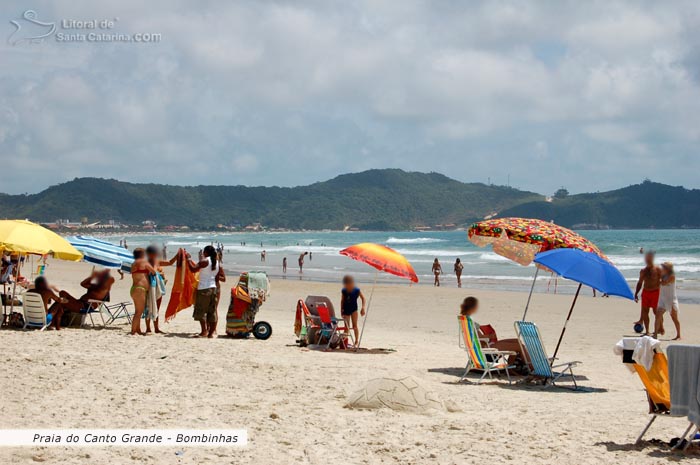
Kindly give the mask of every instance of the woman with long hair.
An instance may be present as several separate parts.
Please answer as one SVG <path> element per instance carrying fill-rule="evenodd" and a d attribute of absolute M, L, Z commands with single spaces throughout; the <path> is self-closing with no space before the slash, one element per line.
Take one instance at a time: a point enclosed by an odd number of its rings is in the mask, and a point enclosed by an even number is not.
<path fill-rule="evenodd" d="M 217 310 L 218 301 L 217 292 L 217 279 L 220 281 L 223 271 L 218 260 L 218 254 L 216 250 L 212 245 L 207 245 L 202 252 L 202 259 L 197 263 L 191 260 L 188 254 L 188 265 L 192 272 L 199 272 L 199 281 L 195 299 L 193 318 L 200 322 L 201 330 L 197 336 L 202 337 L 215 338 L 218 319 Z"/>

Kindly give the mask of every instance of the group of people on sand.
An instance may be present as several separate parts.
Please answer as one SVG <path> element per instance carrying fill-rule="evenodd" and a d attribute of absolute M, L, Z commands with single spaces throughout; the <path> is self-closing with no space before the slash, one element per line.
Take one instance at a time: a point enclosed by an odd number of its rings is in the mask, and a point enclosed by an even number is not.
<path fill-rule="evenodd" d="M 157 278 L 166 283 L 163 267 L 172 265 L 179 260 L 193 272 L 199 272 L 199 279 L 195 297 L 193 318 L 200 323 L 200 332 L 195 336 L 199 337 L 216 338 L 217 332 L 218 314 L 217 310 L 220 296 L 220 283 L 225 282 L 226 278 L 220 259 L 220 252 L 212 244 L 203 248 L 199 261 L 193 261 L 190 254 L 184 249 L 179 249 L 175 255 L 169 260 L 161 260 L 158 249 L 154 246 L 150 246 L 145 249 L 139 247 L 133 251 L 134 261 L 131 269 L 132 283 L 130 294 L 133 301 L 135 310 L 130 335 L 144 335 L 151 332 L 151 321 L 153 321 L 154 333 L 161 333 L 159 326 L 159 313 L 162 297 L 155 300 L 156 309 L 147 309 L 149 291 L 156 283 Z M 146 332 L 141 331 L 141 318 L 147 310 L 146 321 Z"/>
<path fill-rule="evenodd" d="M 643 325 L 643 332 L 647 335 L 652 332 L 654 338 L 665 334 L 664 317 L 668 311 L 676 330 L 676 336 L 673 340 L 681 340 L 681 327 L 679 319 L 679 305 L 676 293 L 676 278 L 673 263 L 665 262 L 658 266 L 655 262 L 655 251 L 644 252 L 645 266 L 640 272 L 635 292 L 635 301 L 639 303 L 641 294 L 641 302 L 640 317 L 634 326 Z M 650 326 L 650 310 L 655 317 L 653 332 Z"/>
<path fill-rule="evenodd" d="M 440 285 L 440 277 L 443 273 L 442 266 L 440 263 L 438 258 L 436 257 L 433 263 L 432 268 L 432 272 L 434 275 L 434 286 L 439 287 Z M 464 266 L 462 263 L 460 258 L 456 258 L 453 268 L 453 270 L 456 276 L 458 288 L 462 288 L 462 281 L 461 279 Z"/>
<path fill-rule="evenodd" d="M 111 287 L 115 281 L 108 269 L 99 271 L 93 270 L 91 274 L 79 284 L 86 292 L 77 299 L 65 290 L 59 290 L 57 286 L 49 284 L 45 276 L 38 276 L 34 281 L 34 285 L 26 292 L 39 294 L 42 299 L 47 310 L 47 318 L 50 322 L 49 328 L 60 330 L 64 315 L 70 313 L 77 314 L 96 307 L 101 302 L 108 300 Z"/>

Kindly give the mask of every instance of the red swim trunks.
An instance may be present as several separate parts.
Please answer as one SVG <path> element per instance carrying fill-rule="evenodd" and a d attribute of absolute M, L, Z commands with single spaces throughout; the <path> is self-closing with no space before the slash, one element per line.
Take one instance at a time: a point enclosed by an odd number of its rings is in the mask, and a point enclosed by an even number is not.
<path fill-rule="evenodd" d="M 641 304 L 643 308 L 657 308 L 660 294 L 660 289 L 650 290 L 643 289 L 641 297 Z"/>

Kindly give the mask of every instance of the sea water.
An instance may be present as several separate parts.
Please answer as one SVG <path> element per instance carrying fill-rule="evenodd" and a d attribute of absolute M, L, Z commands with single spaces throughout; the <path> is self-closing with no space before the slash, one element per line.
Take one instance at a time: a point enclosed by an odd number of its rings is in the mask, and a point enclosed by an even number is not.
<path fill-rule="evenodd" d="M 344 274 L 353 274 L 360 283 L 368 283 L 377 278 L 379 282 L 408 283 L 404 280 L 382 273 L 377 276 L 374 269 L 339 254 L 343 248 L 362 242 L 385 244 L 403 254 L 412 264 L 422 284 L 433 284 L 431 269 L 434 258 L 438 258 L 445 273 L 441 279 L 443 286 L 457 286 L 453 269 L 455 259 L 459 257 L 464 265 L 462 278 L 463 287 L 524 291 L 529 290 L 535 272 L 534 265 L 524 267 L 496 254 L 489 248 L 478 248 L 468 241 L 466 231 L 424 232 L 355 232 L 309 231 L 280 233 L 188 233 L 168 234 L 158 233 L 126 236 L 129 248 L 154 244 L 161 248 L 165 243 L 169 257 L 180 247 L 185 247 L 194 257 L 205 245 L 222 243 L 224 247 L 224 267 L 230 276 L 248 270 L 264 270 L 273 278 L 339 282 Z M 657 251 L 657 262 L 672 261 L 677 274 L 678 294 L 681 302 L 700 303 L 700 230 L 609 230 L 605 231 L 576 231 L 597 245 L 623 273 L 633 289 L 643 265 L 643 256 L 640 249 Z M 571 293 L 576 288 L 572 283 L 540 272 L 536 286 L 536 292 L 552 292 Z M 304 252 L 311 252 L 305 258 L 303 275 L 298 272 L 298 256 Z M 125 235 L 112 235 L 106 238 L 117 244 Z M 282 258 L 287 256 L 288 268 L 285 276 L 282 271 Z M 265 262 L 260 261 L 263 249 L 267 253 Z"/>

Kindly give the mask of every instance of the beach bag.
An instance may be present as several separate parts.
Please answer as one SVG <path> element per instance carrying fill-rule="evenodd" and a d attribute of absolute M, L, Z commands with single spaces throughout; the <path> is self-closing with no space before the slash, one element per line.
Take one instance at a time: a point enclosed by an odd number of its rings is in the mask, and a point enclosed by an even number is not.
<path fill-rule="evenodd" d="M 20 329 L 24 328 L 25 324 L 24 318 L 22 313 L 16 312 L 12 312 L 9 317 L 9 326 L 15 328 Z"/>

